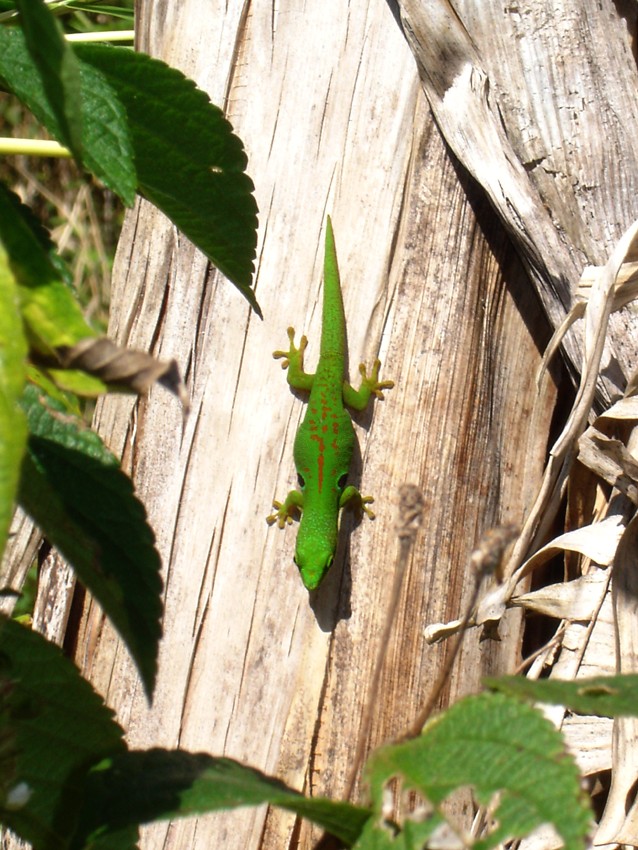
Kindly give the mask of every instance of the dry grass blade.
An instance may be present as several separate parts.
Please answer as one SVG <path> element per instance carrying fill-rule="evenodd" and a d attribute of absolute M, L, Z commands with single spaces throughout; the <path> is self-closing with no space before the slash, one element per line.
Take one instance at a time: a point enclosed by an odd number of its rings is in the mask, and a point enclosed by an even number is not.
<path fill-rule="evenodd" d="M 508 566 L 506 581 L 479 604 L 476 622 L 488 621 L 511 604 L 514 590 L 520 579 L 561 551 L 578 555 L 574 564 L 581 574 L 579 579 L 519 597 L 513 603 L 562 619 L 559 641 L 538 657 L 529 675 L 537 676 L 551 664 L 551 675 L 564 679 L 599 673 L 634 672 L 638 669 L 638 580 L 634 569 L 638 544 L 638 524 L 635 510 L 638 494 L 635 430 L 627 442 L 627 423 L 636 418 L 637 406 L 631 397 L 619 401 L 585 431 L 594 404 L 596 383 L 600 372 L 611 312 L 635 296 L 633 276 L 638 248 L 638 223 L 634 223 L 624 234 L 605 267 L 592 280 L 590 299 L 577 309 L 585 316 L 584 357 L 580 386 L 566 425 L 551 451 L 541 490 Z M 638 721 L 625 718 L 613 722 L 613 745 L 610 752 L 609 720 L 589 717 L 587 730 L 559 706 L 548 709 L 548 715 L 561 727 L 586 776 L 612 768 L 611 789 L 594 844 L 615 842 L 637 846 L 638 802 L 636 795 L 638 752 Z M 537 549 L 537 542 L 554 518 L 570 476 L 574 476 L 576 458 L 590 480 L 580 471 L 576 479 L 591 489 L 601 479 L 613 488 L 611 496 L 593 510 L 589 521 Z M 545 850 L 549 846 L 541 836 L 524 840 L 522 850 Z M 575 501 L 585 502 L 581 493 L 573 492 L 568 501 L 568 510 Z M 594 741 L 599 753 L 590 757 Z M 601 429 L 620 431 L 608 436 Z"/>
<path fill-rule="evenodd" d="M 591 412 L 595 396 L 596 384 L 602 361 L 609 319 L 614 307 L 617 275 L 625 263 L 634 261 L 638 253 L 638 222 L 634 222 L 622 236 L 604 269 L 593 285 L 585 313 L 584 359 L 580 383 L 575 401 L 563 430 L 552 449 L 538 497 L 526 521 L 507 568 L 505 581 L 479 603 L 475 620 L 477 624 L 499 619 L 512 596 L 516 586 L 533 566 L 533 561 L 524 561 L 537 548 L 538 542 L 544 538 L 556 515 L 568 478 L 578 454 L 578 441 L 585 429 Z"/>
<path fill-rule="evenodd" d="M 636 792 L 638 781 L 638 718 L 617 718 L 614 722 L 612 747 L 613 767 L 612 782 L 606 807 L 594 843 L 607 843 L 616 842 L 635 846 L 638 842 L 638 797 Z M 638 551 L 638 515 L 633 515 L 619 544 L 614 563 L 612 591 L 616 637 L 616 668 L 619 673 L 635 673 L 638 669 L 638 574 L 636 570 L 636 555 Z M 636 452 L 638 440 L 635 429 L 629 442 L 629 451 Z"/>
<path fill-rule="evenodd" d="M 539 387 L 548 365 L 556 354 L 568 331 L 576 321 L 584 316 L 587 308 L 587 302 L 594 287 L 598 285 L 605 274 L 606 267 L 586 266 L 579 281 L 575 294 L 577 300 L 563 321 L 553 334 L 544 354 L 537 378 L 537 383 Z M 636 298 L 638 294 L 638 262 L 628 260 L 621 265 L 614 282 L 614 288 L 612 312 L 616 312 Z"/>

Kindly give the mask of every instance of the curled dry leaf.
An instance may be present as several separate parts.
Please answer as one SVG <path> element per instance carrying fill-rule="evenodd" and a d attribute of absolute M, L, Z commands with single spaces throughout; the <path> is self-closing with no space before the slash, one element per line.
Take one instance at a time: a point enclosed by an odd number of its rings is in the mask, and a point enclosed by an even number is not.
<path fill-rule="evenodd" d="M 72 347 L 60 347 L 56 350 L 61 366 L 66 369 L 80 370 L 98 378 L 110 386 L 138 393 L 147 392 L 155 381 L 159 382 L 179 398 L 186 412 L 189 406 L 188 397 L 175 360 L 162 361 L 144 352 L 129 349 L 117 345 L 105 336 L 101 338 L 85 338 Z"/>
<path fill-rule="evenodd" d="M 510 604 L 517 585 L 528 573 L 547 558 L 540 554 L 535 561 L 534 549 L 547 534 L 560 507 L 569 477 L 578 454 L 579 440 L 587 426 L 596 394 L 596 386 L 600 371 L 610 315 L 621 298 L 634 291 L 633 272 L 638 265 L 638 220 L 625 231 L 616 245 L 607 263 L 595 276 L 591 276 L 591 293 L 587 302 L 583 302 L 584 324 L 584 355 L 581 370 L 581 378 L 575 401 L 562 431 L 551 450 L 549 459 L 538 495 L 525 523 L 504 571 L 502 584 L 492 587 L 478 603 L 474 615 L 469 620 L 431 626 L 427 631 L 430 641 L 455 633 L 463 624 L 478 625 L 498 621 Z M 611 518 L 608 525 L 583 531 L 581 536 L 577 536 L 574 551 L 582 551 L 578 548 L 582 542 L 587 556 L 592 542 L 603 540 L 602 550 L 592 552 L 597 563 L 609 563 L 618 542 L 618 520 Z M 552 544 L 558 550 L 569 549 L 574 539 L 562 539 Z M 625 283 L 617 283 L 622 269 L 626 275 Z M 630 287 L 625 292 L 623 286 Z"/>
<path fill-rule="evenodd" d="M 593 427 L 587 430 L 580 439 L 578 460 L 601 478 L 621 492 L 636 505 L 638 505 L 638 463 L 629 452 L 621 440 L 606 436 Z"/>
<path fill-rule="evenodd" d="M 635 390 L 630 396 L 629 391 L 630 387 L 628 386 L 626 396 L 616 402 L 607 410 L 601 414 L 600 419 L 633 420 L 638 421 L 638 398 L 635 394 Z M 638 372 L 635 376 L 638 377 Z"/>
<path fill-rule="evenodd" d="M 566 619 L 582 621 L 590 620 L 595 613 L 599 605 L 601 587 L 607 584 L 608 577 L 605 570 L 598 570 L 570 581 L 553 584 L 528 593 L 512 597 L 512 604 L 533 612 L 559 619 Z"/>
<path fill-rule="evenodd" d="M 635 262 L 638 255 L 638 220 L 625 231 L 618 242 L 607 263 L 593 282 L 590 298 L 586 304 L 585 321 L 584 356 L 579 387 L 573 406 L 563 430 L 552 448 L 539 493 L 527 519 L 508 566 L 504 584 L 491 592 L 478 605 L 475 621 L 478 624 L 499 618 L 504 612 L 518 583 L 534 566 L 528 555 L 529 550 L 545 528 L 549 528 L 559 508 L 563 492 L 577 456 L 578 441 L 587 426 L 593 403 L 607 332 L 609 319 L 614 305 L 616 280 L 623 264 Z"/>
<path fill-rule="evenodd" d="M 638 261 L 632 260 L 628 257 L 619 270 L 614 284 L 613 299 L 613 311 L 617 311 L 638 297 Z M 575 295 L 586 300 L 595 282 L 603 272 L 604 267 L 594 266 L 586 266 L 579 281 Z"/>

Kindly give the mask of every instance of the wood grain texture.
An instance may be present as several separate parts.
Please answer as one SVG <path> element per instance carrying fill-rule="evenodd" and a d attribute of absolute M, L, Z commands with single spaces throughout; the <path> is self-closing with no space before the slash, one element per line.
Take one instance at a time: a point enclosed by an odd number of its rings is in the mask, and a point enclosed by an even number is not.
<path fill-rule="evenodd" d="M 561 321 L 585 263 L 604 264 L 614 243 L 637 216 L 636 192 L 638 150 L 633 132 L 638 106 L 635 95 L 636 67 L 631 40 L 636 28 L 636 7 L 608 0 L 600 4 L 535 2 L 503 6 L 493 3 L 406 0 L 398 4 L 406 37 L 414 49 L 427 98 L 447 143 L 486 192 L 518 250 L 554 327 Z M 610 347 L 619 364 L 600 379 L 599 403 L 606 403 L 623 389 L 633 362 L 634 315 L 629 311 L 613 319 Z M 580 334 L 574 333 L 564 342 L 573 373 L 579 373 L 581 358 Z"/>
<path fill-rule="evenodd" d="M 499 522 L 521 522 L 540 478 L 555 399 L 551 380 L 537 396 L 533 379 L 551 326 L 560 323 L 583 265 L 604 262 L 613 242 L 636 215 L 635 64 L 621 4 L 562 3 L 408 2 L 388 6 L 375 2 L 289 4 L 140 1 L 139 45 L 192 75 L 225 110 L 246 146 L 261 212 L 256 291 L 266 319 L 260 323 L 237 294 L 158 212 L 142 201 L 126 219 L 114 272 L 110 333 L 120 342 L 177 359 L 188 381 L 193 410 L 183 432 L 177 403 L 159 388 L 138 402 L 112 397 L 99 406 L 95 421 L 111 448 L 122 455 L 148 511 L 164 561 L 166 606 L 157 693 L 149 709 L 127 654 L 89 601 L 76 641 L 82 668 L 118 713 L 133 746 L 177 746 L 240 758 L 310 793 L 344 796 L 366 704 L 374 701 L 370 746 L 398 735 L 418 714 L 448 650 L 425 645 L 423 627 L 459 616 L 470 594 L 469 555 L 484 529 Z M 323 223 L 327 211 L 333 216 L 348 322 L 351 373 L 378 354 L 396 386 L 357 427 L 362 456 L 354 480 L 376 497 L 377 521 L 353 528 L 347 519 L 334 568 L 316 598 L 309 600 L 293 565 L 294 532 L 266 528 L 271 500 L 293 484 L 292 441 L 304 407 L 289 391 L 271 352 L 283 344 L 288 323 L 310 335 L 309 362 L 318 354 Z M 260 809 L 145 828 L 143 848 L 254 848 L 311 847 L 317 833 L 288 814 Z M 380 648 L 395 564 L 395 493 L 406 480 L 420 485 L 427 501 L 426 519 L 411 559 L 389 645 Z M 445 702 L 477 688 L 482 674 L 511 670 L 519 655 L 522 622 L 515 612 L 501 626 L 502 643 L 483 642 L 470 632 L 444 695 Z M 635 348 L 635 316 L 629 309 L 615 318 L 611 346 L 625 370 Z M 457 80 L 480 82 L 474 113 L 445 100 Z M 611 368 L 599 390 L 602 403 L 623 381 Z M 378 651 L 386 653 L 380 685 L 373 691 L 372 673 Z M 578 370 L 578 325 L 569 342 L 572 373 Z M 397 22 L 410 29 L 421 75 Z M 479 71 L 463 77 L 468 61 Z"/>

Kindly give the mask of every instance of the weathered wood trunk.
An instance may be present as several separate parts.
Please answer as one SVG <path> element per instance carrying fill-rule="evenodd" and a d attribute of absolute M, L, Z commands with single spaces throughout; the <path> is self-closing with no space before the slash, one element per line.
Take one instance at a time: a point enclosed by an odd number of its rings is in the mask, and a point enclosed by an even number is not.
<path fill-rule="evenodd" d="M 635 29 L 634 7 L 614 2 L 500 4 L 481 1 L 363 2 L 285 4 L 139 1 L 139 47 L 185 71 L 221 105 L 246 145 L 261 213 L 256 290 L 265 318 L 260 322 L 234 289 L 150 206 L 142 201 L 127 217 L 115 266 L 110 333 L 117 341 L 177 359 L 188 381 L 193 410 L 182 434 L 181 413 L 172 397 L 157 388 L 145 399 L 107 398 L 97 411 L 96 425 L 113 450 L 122 454 L 155 529 L 165 568 L 165 618 L 157 692 L 149 709 L 130 660 L 94 605 L 87 601 L 77 638 L 77 662 L 118 713 L 134 747 L 177 746 L 240 758 L 308 793 L 344 797 L 367 703 L 373 701 L 369 747 L 402 733 L 418 714 L 446 657 L 446 645 L 427 646 L 422 633 L 427 623 L 460 617 L 472 591 L 469 556 L 483 530 L 501 522 L 521 523 L 540 480 L 556 393 L 550 379 L 537 395 L 534 375 L 551 328 L 562 319 L 583 265 L 604 262 L 613 242 L 637 214 L 635 65 L 628 28 Z M 361 488 L 376 497 L 377 520 L 354 528 L 346 518 L 335 566 L 315 599 L 309 600 L 292 561 L 295 533 L 266 527 L 270 503 L 293 485 L 292 441 L 304 407 L 289 391 L 271 350 L 282 347 L 289 323 L 310 336 L 309 361 L 318 353 L 323 230 L 326 211 L 333 216 L 348 322 L 350 370 L 378 355 L 396 386 L 359 426 Z M 310 846 L 317 834 L 278 811 L 250 810 L 145 829 L 145 848 Z M 512 670 L 520 654 L 521 620 L 514 614 L 501 627 L 501 644 L 469 634 L 444 694 L 445 702 L 478 688 L 483 674 Z M 389 611 L 397 547 L 394 528 L 398 487 L 406 481 L 420 485 L 427 505 L 387 645 L 378 645 Z M 632 314 L 616 317 L 612 345 L 624 367 L 636 337 Z M 574 373 L 580 348 L 577 330 L 568 343 Z M 385 657 L 380 682 L 372 682 L 378 652 Z M 601 401 L 615 390 L 611 378 L 599 387 Z M 397 23 L 402 13 L 408 41 Z"/>

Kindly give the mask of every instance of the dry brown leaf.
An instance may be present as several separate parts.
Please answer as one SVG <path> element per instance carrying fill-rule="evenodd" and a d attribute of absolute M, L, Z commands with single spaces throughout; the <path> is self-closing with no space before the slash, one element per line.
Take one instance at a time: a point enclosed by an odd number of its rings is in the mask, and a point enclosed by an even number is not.
<path fill-rule="evenodd" d="M 617 311 L 638 297 L 638 262 L 634 260 L 624 262 L 619 270 L 614 286 L 614 294 L 613 311 Z M 594 266 L 586 266 L 579 281 L 575 295 L 586 300 L 596 281 L 603 273 L 604 267 Z"/>
<path fill-rule="evenodd" d="M 561 837 L 551 825 L 545 825 L 533 831 L 530 835 L 518 842 L 518 850 L 558 850 L 565 845 Z"/>
<path fill-rule="evenodd" d="M 529 572 L 554 557 L 562 551 L 568 550 L 580 553 L 595 563 L 603 566 L 607 566 L 612 563 L 619 542 L 625 527 L 624 517 L 617 515 L 612 515 L 601 521 L 572 531 L 559 536 L 543 547 L 522 565 L 522 569 Z"/>
<path fill-rule="evenodd" d="M 616 718 L 614 722 L 612 782 L 606 806 L 594 840 L 595 844 L 616 842 L 635 845 L 637 841 L 638 803 L 637 791 L 638 779 L 638 718 Z M 635 568 L 638 555 L 638 515 L 635 515 L 628 525 L 619 545 L 614 565 L 613 597 L 617 647 L 616 670 L 620 673 L 635 673 L 638 668 L 638 573 Z"/>
<path fill-rule="evenodd" d="M 175 360 L 162 361 L 145 352 L 125 348 L 116 344 L 106 337 L 100 338 L 87 338 L 70 347 L 61 347 L 56 350 L 62 368 L 81 370 L 98 378 L 108 385 L 137 393 L 146 393 L 154 382 L 159 382 L 178 397 L 187 412 L 189 405 L 188 397 Z"/>
<path fill-rule="evenodd" d="M 622 441 L 618 439 L 606 436 L 592 426 L 580 437 L 578 460 L 585 466 L 593 471 L 602 479 L 614 487 L 636 505 L 638 505 L 638 463 L 633 458 Z"/>
<path fill-rule="evenodd" d="M 596 384 L 601 365 L 609 319 L 617 297 L 619 272 L 638 257 L 638 220 L 621 237 L 604 268 L 592 280 L 591 293 L 584 310 L 584 355 L 580 384 L 575 401 L 564 428 L 551 451 L 541 488 L 507 565 L 502 583 L 494 584 L 479 602 L 473 618 L 445 623 L 430 624 L 424 631 L 428 642 L 434 642 L 450 636 L 466 625 L 478 625 L 498 622 L 511 602 L 516 586 L 528 573 L 561 551 L 578 553 L 601 565 L 612 564 L 627 518 L 618 512 L 604 520 L 567 533 L 539 550 L 537 542 L 545 537 L 554 520 L 577 457 L 579 439 L 587 426 L 595 396 Z M 573 656 L 571 675 L 575 675 L 582 660 L 594 622 L 592 621 L 583 644 Z M 634 482 L 625 470 L 633 468 L 633 461 L 628 460 L 626 451 L 614 444 L 615 454 L 622 458 L 623 481 Z"/>
<path fill-rule="evenodd" d="M 560 619 L 588 621 L 594 616 L 600 604 L 600 594 L 608 582 L 608 577 L 605 570 L 597 570 L 572 581 L 557 583 L 544 587 L 532 592 L 512 597 L 512 604 L 533 612 Z"/>
<path fill-rule="evenodd" d="M 627 396 L 617 401 L 607 410 L 603 412 L 599 418 L 604 419 L 629 420 L 638 420 L 638 397 L 632 394 L 631 396 L 627 392 Z"/>
<path fill-rule="evenodd" d="M 535 548 L 535 541 L 544 537 L 557 513 L 567 480 L 576 459 L 578 440 L 586 427 L 591 411 L 607 333 L 608 323 L 614 303 L 614 287 L 619 272 L 625 262 L 633 262 L 638 253 L 638 220 L 625 231 L 618 242 L 602 272 L 593 283 L 590 298 L 586 305 L 584 346 L 585 350 L 580 383 L 575 401 L 563 430 L 550 452 L 550 456 L 539 493 L 527 519 L 506 570 L 506 581 L 486 595 L 479 603 L 474 622 L 478 624 L 499 619 L 503 614 L 519 581 L 530 571 L 529 561 L 524 561 L 527 553 Z"/>

